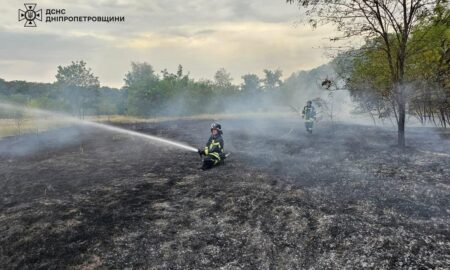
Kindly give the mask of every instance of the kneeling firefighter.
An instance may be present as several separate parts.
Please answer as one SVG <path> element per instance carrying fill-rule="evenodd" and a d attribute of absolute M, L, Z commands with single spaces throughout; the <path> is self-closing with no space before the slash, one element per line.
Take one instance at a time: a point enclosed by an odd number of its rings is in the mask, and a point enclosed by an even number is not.
<path fill-rule="evenodd" d="M 223 133 L 221 129 L 221 125 L 215 122 L 211 124 L 211 135 L 206 145 L 203 149 L 198 149 L 199 154 L 204 156 L 202 160 L 202 169 L 205 170 L 209 169 L 217 165 L 223 164 L 226 157 L 224 150 L 224 142 L 222 136 Z"/>

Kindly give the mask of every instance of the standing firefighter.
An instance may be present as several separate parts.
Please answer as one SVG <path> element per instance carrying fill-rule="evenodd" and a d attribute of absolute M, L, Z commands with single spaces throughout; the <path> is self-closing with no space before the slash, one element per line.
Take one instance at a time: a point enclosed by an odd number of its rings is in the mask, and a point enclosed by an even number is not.
<path fill-rule="evenodd" d="M 305 125 L 307 132 L 312 133 L 314 121 L 316 116 L 316 112 L 314 106 L 312 106 L 312 101 L 307 101 L 307 105 L 304 108 L 302 112 L 302 116 L 305 121 Z"/>
<path fill-rule="evenodd" d="M 201 155 L 204 155 L 203 160 L 202 169 L 205 170 L 209 169 L 217 165 L 223 164 L 224 160 L 226 156 L 224 152 L 224 142 L 222 136 L 221 124 L 215 123 L 211 123 L 211 135 L 206 145 L 203 149 L 198 149 L 198 153 Z"/>

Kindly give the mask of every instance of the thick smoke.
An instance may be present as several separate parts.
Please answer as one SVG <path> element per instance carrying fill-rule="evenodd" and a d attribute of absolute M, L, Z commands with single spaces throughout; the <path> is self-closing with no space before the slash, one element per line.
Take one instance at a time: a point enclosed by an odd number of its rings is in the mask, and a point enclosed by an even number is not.
<path fill-rule="evenodd" d="M 157 108 L 156 116 L 182 117 L 191 116 L 192 106 L 196 106 L 202 119 L 206 118 L 221 121 L 232 118 L 246 119 L 245 126 L 239 127 L 239 121 L 233 121 L 234 128 L 242 128 L 250 137 L 263 133 L 272 137 L 287 136 L 304 131 L 303 123 L 300 112 L 307 101 L 311 99 L 318 112 L 318 119 L 315 125 L 317 129 L 324 128 L 334 130 L 337 124 L 354 124 L 370 126 L 374 125 L 383 127 L 395 133 L 395 119 L 371 117 L 367 114 L 358 113 L 357 104 L 345 88 L 334 91 L 326 90 L 321 84 L 326 79 L 336 80 L 337 76 L 332 65 L 328 64 L 312 70 L 298 72 L 285 79 L 282 85 L 269 91 L 262 91 L 249 93 L 238 90 L 238 94 L 227 95 L 226 93 L 218 94 L 215 98 L 193 101 L 190 91 L 179 91 L 162 104 L 152 109 Z M 48 133 L 45 137 L 41 132 L 48 129 L 48 116 L 35 115 L 26 115 L 33 122 L 35 130 L 31 134 L 15 138 L 4 139 L 0 148 L 0 154 L 27 155 L 43 149 L 52 144 L 54 148 L 80 143 L 80 131 L 70 123 L 64 124 L 62 128 Z M 20 126 L 20 119 L 25 116 L 23 111 L 11 108 L 7 109 L 3 108 L 1 114 L 3 118 L 10 118 Z M 420 122 L 411 115 L 408 119 L 408 127 L 420 126 Z M 289 126 L 277 126 L 278 120 L 289 121 Z M 89 129 L 85 127 L 84 132 Z"/>
<path fill-rule="evenodd" d="M 41 152 L 44 153 L 51 150 L 55 150 L 64 147 L 80 145 L 82 142 L 82 137 L 86 134 L 87 130 L 83 130 L 78 127 L 64 127 L 42 133 L 33 133 L 15 137 L 10 137 L 0 140 L 0 157 L 22 157 Z"/>

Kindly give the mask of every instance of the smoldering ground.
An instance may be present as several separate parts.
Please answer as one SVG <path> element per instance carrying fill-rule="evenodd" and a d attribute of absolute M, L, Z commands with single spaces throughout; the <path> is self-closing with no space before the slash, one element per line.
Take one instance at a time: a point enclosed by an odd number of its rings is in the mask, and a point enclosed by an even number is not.
<path fill-rule="evenodd" d="M 5 268 L 38 269 L 87 268 L 210 269 L 306 269 L 369 268 L 383 269 L 402 268 L 448 268 L 450 264 L 449 190 L 450 166 L 448 131 L 411 128 L 408 133 L 409 148 L 402 150 L 393 147 L 396 136 L 395 129 L 339 123 L 320 122 L 312 135 L 305 134 L 302 122 L 297 118 L 222 119 L 226 151 L 233 153 L 223 166 L 204 172 L 199 170 L 200 160 L 196 154 L 149 143 L 137 138 L 89 129 L 79 130 L 81 142 L 24 156 L 2 155 L 0 165 L 1 177 L 0 226 L 0 262 Z M 210 120 L 174 121 L 133 125 L 139 131 L 202 146 L 208 137 Z M 12 142 L 1 140 L 2 148 Z"/>

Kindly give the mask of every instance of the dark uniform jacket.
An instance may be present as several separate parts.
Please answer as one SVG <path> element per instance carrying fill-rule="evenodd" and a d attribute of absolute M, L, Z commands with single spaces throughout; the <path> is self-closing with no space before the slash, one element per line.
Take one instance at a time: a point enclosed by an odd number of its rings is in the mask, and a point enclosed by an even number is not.
<path fill-rule="evenodd" d="M 223 139 L 221 135 L 216 135 L 218 136 L 211 136 L 206 144 L 206 145 L 204 149 L 204 154 L 213 158 L 217 160 L 221 160 L 223 158 L 224 152 L 224 143 Z"/>
<path fill-rule="evenodd" d="M 309 106 L 311 107 L 305 106 L 302 112 L 302 114 L 306 121 L 307 120 L 313 120 L 315 118 L 316 114 L 316 112 L 314 106 Z"/>

